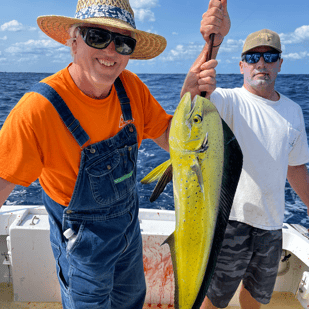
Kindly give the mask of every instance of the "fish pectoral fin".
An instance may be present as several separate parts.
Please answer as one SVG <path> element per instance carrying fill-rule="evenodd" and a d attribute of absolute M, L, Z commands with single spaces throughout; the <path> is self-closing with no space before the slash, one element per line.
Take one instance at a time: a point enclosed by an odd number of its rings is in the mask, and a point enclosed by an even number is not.
<path fill-rule="evenodd" d="M 167 184 L 172 180 L 173 170 L 171 163 L 166 169 L 158 182 L 155 187 L 150 198 L 150 202 L 154 202 L 160 195 L 164 190 Z"/>
<path fill-rule="evenodd" d="M 141 180 L 141 183 L 144 184 L 152 183 L 153 182 L 160 179 L 164 173 L 167 168 L 171 165 L 171 160 L 169 159 L 160 165 L 155 168 Z"/>
<path fill-rule="evenodd" d="M 171 161 L 170 159 L 160 165 L 153 170 L 141 180 L 142 185 L 143 184 L 147 184 L 155 181 L 158 180 L 158 182 L 154 189 L 150 198 L 150 202 L 152 202 L 156 200 L 160 195 L 163 191 L 168 183 L 172 180 L 172 166 Z"/>
<path fill-rule="evenodd" d="M 197 163 L 193 165 L 192 164 L 191 168 L 196 174 L 197 176 L 199 185 L 201 189 L 202 193 L 204 193 L 204 184 L 203 177 L 200 165 Z"/>

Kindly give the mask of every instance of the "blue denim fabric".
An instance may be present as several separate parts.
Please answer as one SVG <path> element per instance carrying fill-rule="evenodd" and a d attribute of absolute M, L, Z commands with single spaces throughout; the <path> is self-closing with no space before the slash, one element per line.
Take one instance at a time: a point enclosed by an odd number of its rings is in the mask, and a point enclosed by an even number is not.
<path fill-rule="evenodd" d="M 146 292 L 146 288 L 143 265 L 142 241 L 138 218 L 138 210 L 139 206 L 136 185 L 136 164 L 138 151 L 136 127 L 132 124 L 128 124 L 118 134 L 111 138 L 89 146 L 82 150 L 80 168 L 71 200 L 69 206 L 65 207 L 52 200 L 44 191 L 43 200 L 49 215 L 51 244 L 55 259 L 58 277 L 61 289 L 62 302 L 64 309 L 98 308 L 107 309 L 138 309 L 143 307 Z M 126 107 L 122 108 L 124 119 L 129 121 L 132 116 L 123 86 L 115 85 L 122 104 L 124 96 Z M 68 228 L 72 229 L 77 238 L 72 247 L 67 248 L 68 240 L 62 235 Z M 57 112 L 61 114 L 61 104 L 66 104 L 57 100 Z M 79 125 L 79 136 L 85 137 L 87 135 Z M 39 92 L 44 95 L 44 91 Z M 49 98 L 52 103 L 53 99 Z"/>

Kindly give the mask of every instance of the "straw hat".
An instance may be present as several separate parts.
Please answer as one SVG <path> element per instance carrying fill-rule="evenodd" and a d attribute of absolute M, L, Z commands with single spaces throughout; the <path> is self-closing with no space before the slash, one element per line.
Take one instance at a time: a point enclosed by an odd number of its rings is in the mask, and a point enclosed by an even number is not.
<path fill-rule="evenodd" d="M 133 53 L 130 57 L 132 59 L 150 59 L 155 57 L 162 53 L 166 46 L 166 41 L 164 37 L 136 29 L 134 18 L 134 13 L 129 3 L 129 0 L 78 0 L 75 18 L 51 15 L 38 17 L 37 22 L 41 30 L 50 37 L 60 43 L 65 45 L 68 39 L 70 38 L 68 30 L 72 25 L 82 23 L 88 23 L 118 28 L 131 31 L 135 33 L 137 42 L 136 47 Z"/>

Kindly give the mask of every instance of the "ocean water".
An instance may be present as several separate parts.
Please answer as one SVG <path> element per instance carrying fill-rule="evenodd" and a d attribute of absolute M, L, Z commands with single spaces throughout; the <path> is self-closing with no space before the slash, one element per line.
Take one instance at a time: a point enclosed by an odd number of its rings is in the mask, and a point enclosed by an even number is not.
<path fill-rule="evenodd" d="M 142 185 L 138 182 L 155 167 L 169 158 L 169 154 L 163 150 L 150 140 L 144 140 L 139 150 L 138 163 L 138 172 L 137 176 L 140 199 L 140 207 L 145 208 L 173 210 L 173 191 L 171 182 L 166 188 L 158 200 L 153 203 L 149 203 L 149 198 L 153 189 L 156 184 L 146 185 Z M 41 73 L 0 73 L 0 129 L 10 111 L 26 91 L 35 83 L 50 75 Z M 168 113 L 173 114 L 180 100 L 179 95 L 185 76 L 184 74 L 139 74 L 140 79 L 149 87 L 151 92 L 158 101 Z M 280 92 L 296 102 L 302 107 L 306 124 L 307 136 L 309 136 L 309 75 L 279 75 L 276 84 L 276 89 Z M 307 215 L 306 207 L 301 201 L 287 182 L 285 190 L 286 203 L 285 218 L 285 222 L 290 223 L 297 223 L 309 228 L 309 219 Z M 41 194 L 41 186 L 37 180 L 27 188 L 18 185 L 11 194 L 6 202 L 7 205 L 42 205 Z M 229 88 L 242 87 L 243 76 L 239 74 L 225 74 L 217 76 L 217 87 Z"/>

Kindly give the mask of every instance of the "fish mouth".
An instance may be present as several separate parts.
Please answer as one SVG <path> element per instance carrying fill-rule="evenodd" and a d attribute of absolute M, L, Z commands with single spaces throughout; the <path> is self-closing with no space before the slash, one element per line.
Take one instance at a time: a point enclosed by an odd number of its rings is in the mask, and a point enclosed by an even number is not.
<path fill-rule="evenodd" d="M 194 110 L 194 108 L 196 104 L 197 98 L 196 97 L 196 95 L 192 101 L 191 99 L 191 108 L 188 114 L 188 115 L 190 118 Z"/>
<path fill-rule="evenodd" d="M 194 97 L 194 98 L 191 102 L 191 113 L 195 105 L 196 101 L 196 97 Z"/>
<path fill-rule="evenodd" d="M 208 133 L 207 131 L 206 136 L 201 146 L 197 151 L 198 153 L 202 153 L 206 151 L 207 151 L 208 147 L 209 149 L 208 138 Z"/>

